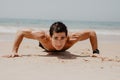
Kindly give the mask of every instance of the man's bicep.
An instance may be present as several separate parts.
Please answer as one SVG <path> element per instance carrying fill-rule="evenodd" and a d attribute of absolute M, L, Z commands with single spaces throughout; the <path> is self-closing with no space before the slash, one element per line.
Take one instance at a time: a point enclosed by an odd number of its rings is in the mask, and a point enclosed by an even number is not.
<path fill-rule="evenodd" d="M 42 37 L 42 35 L 43 37 L 45 33 L 42 31 L 38 31 L 31 29 L 24 29 L 20 30 L 20 31 L 23 35 L 25 38 L 32 39 L 38 39 Z"/>
<path fill-rule="evenodd" d="M 87 31 L 82 31 L 80 32 L 74 33 L 74 35 L 73 36 L 79 40 L 77 41 L 80 41 L 85 40 L 89 38 L 89 32 Z"/>
<path fill-rule="evenodd" d="M 89 31 L 85 30 L 87 31 L 77 32 L 79 33 L 75 34 L 79 36 L 79 41 L 85 40 L 89 38 Z"/>
<path fill-rule="evenodd" d="M 43 31 L 32 31 L 31 34 L 33 38 L 40 41 L 41 40 L 45 38 L 46 36 L 45 37 L 45 32 Z"/>
<path fill-rule="evenodd" d="M 32 29 L 23 29 L 19 31 L 19 32 L 23 33 L 22 34 L 25 38 L 34 39 L 33 35 L 32 37 L 32 32 L 35 30 Z"/>

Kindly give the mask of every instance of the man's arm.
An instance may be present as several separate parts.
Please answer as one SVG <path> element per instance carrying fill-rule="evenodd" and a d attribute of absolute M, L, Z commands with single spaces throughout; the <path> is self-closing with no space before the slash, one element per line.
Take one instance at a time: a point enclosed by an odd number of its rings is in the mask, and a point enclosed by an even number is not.
<path fill-rule="evenodd" d="M 13 44 L 12 53 L 11 57 L 15 57 L 20 56 L 18 54 L 18 50 L 21 43 L 24 37 L 25 38 L 32 39 L 36 40 L 41 41 L 42 38 L 45 37 L 45 33 L 42 31 L 35 31 L 31 29 L 21 29 L 23 30 L 19 30 L 16 35 L 15 40 Z"/>
<path fill-rule="evenodd" d="M 80 32 L 79 35 L 79 41 L 80 41 L 84 40 L 89 39 L 92 47 L 92 50 L 98 49 L 98 45 L 97 40 L 96 32 L 91 30 L 85 30 L 87 31 Z"/>
<path fill-rule="evenodd" d="M 93 53 L 95 53 L 99 54 L 98 45 L 96 32 L 91 30 L 86 30 L 84 31 L 75 33 L 73 36 L 77 37 L 79 41 L 80 41 L 84 40 L 89 39 L 92 47 Z"/>

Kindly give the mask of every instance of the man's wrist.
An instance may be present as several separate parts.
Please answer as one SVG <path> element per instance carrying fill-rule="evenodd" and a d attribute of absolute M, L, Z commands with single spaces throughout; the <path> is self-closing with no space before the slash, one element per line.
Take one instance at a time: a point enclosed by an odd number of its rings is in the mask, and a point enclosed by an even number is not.
<path fill-rule="evenodd" d="M 98 49 L 94 49 L 96 50 L 93 50 L 93 54 L 100 54 L 100 51 Z"/>

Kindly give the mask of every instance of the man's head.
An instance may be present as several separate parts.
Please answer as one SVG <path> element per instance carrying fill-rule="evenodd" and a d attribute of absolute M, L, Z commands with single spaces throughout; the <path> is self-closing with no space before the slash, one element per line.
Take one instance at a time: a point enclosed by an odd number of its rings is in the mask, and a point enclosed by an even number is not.
<path fill-rule="evenodd" d="M 67 40 L 67 37 L 68 33 L 66 25 L 61 22 L 56 22 L 52 24 L 49 31 L 51 38 L 53 47 L 57 49 L 55 50 L 61 50 L 64 46 Z"/>

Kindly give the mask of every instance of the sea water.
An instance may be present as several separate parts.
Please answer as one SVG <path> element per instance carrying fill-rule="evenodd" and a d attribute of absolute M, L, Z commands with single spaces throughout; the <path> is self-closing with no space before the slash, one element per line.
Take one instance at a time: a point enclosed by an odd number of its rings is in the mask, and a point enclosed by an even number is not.
<path fill-rule="evenodd" d="M 120 35 L 120 22 L 112 22 L 96 21 L 81 21 L 65 20 L 49 20 L 33 19 L 13 19 L 1 18 L 0 21 L 0 33 L 4 32 L 7 33 L 13 33 L 17 32 L 17 30 L 25 28 L 30 28 L 42 30 L 49 30 L 49 28 L 51 25 L 53 23 L 57 21 L 61 21 L 62 22 L 67 26 L 69 31 L 74 31 L 72 32 L 77 31 L 86 30 L 88 29 L 95 30 L 97 34 L 106 35 Z"/>

